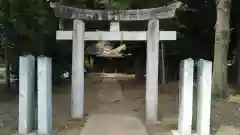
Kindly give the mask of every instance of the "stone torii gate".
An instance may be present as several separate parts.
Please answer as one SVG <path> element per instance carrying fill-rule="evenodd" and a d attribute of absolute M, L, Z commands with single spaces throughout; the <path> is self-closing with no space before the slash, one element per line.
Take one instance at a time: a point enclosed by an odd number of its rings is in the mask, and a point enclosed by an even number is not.
<path fill-rule="evenodd" d="M 147 58 L 146 81 L 146 92 L 145 101 L 146 107 L 145 111 L 146 121 L 149 124 L 156 124 L 158 117 L 158 72 L 159 50 L 159 40 L 163 41 L 166 40 L 176 40 L 176 31 L 159 31 L 159 19 L 171 18 L 175 16 L 175 11 L 182 4 L 179 2 L 161 7 L 155 8 L 135 10 L 92 10 L 75 8 L 61 5 L 51 2 L 50 4 L 54 11 L 56 17 L 63 19 L 73 19 L 73 31 L 66 31 L 60 30 L 56 31 L 56 40 L 73 40 L 72 61 L 72 68 L 71 105 L 71 116 L 74 118 L 82 118 L 84 115 L 84 41 L 98 41 L 101 36 L 101 40 L 116 41 L 147 41 Z M 139 21 L 141 20 L 148 20 L 148 31 L 120 31 L 119 21 Z M 89 31 L 85 32 L 85 25 L 84 20 L 107 20 L 111 21 L 110 31 Z"/>

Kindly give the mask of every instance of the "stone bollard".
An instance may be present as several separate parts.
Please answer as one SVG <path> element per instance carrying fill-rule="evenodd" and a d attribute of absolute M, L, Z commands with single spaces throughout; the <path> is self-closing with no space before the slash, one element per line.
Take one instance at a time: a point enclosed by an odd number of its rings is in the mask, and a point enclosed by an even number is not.
<path fill-rule="evenodd" d="M 192 115 L 193 97 L 193 79 L 194 65 L 194 61 L 190 58 L 188 59 L 182 60 L 180 64 L 180 71 L 179 90 L 180 90 L 179 94 L 179 113 L 178 126 L 178 130 L 176 130 L 172 131 L 173 135 L 191 135 L 192 129 Z"/>
<path fill-rule="evenodd" d="M 34 56 L 30 55 L 25 55 L 27 56 L 20 56 L 19 65 L 19 110 L 18 129 L 18 133 L 21 134 L 27 134 L 33 130 L 34 120 L 34 104 L 35 96 L 34 98 L 35 86 L 35 75 L 34 77 L 35 69 L 35 60 Z"/>
<path fill-rule="evenodd" d="M 212 62 L 201 59 L 198 62 L 198 92 L 197 97 L 198 95 L 197 108 L 197 135 L 210 135 L 210 126 L 211 100 L 211 95 L 212 77 Z"/>
<path fill-rule="evenodd" d="M 192 133 L 192 122 L 193 112 L 192 114 L 193 108 L 193 72 L 194 68 L 193 67 L 193 63 L 194 63 L 192 59 L 186 59 L 181 62 L 180 71 L 180 92 L 179 111 L 178 130 L 173 130 L 172 133 L 174 135 L 210 135 L 210 121 L 211 105 L 211 101 L 212 69 L 212 63 L 211 61 L 207 61 L 202 59 L 198 61 L 198 72 L 197 99 L 197 121 L 197 128 L 196 133 Z"/>
<path fill-rule="evenodd" d="M 52 69 L 51 58 L 45 57 L 38 57 L 38 61 L 37 64 L 38 68 L 37 72 L 38 78 L 37 84 L 38 84 L 37 90 L 38 96 L 38 134 L 50 134 L 52 131 Z"/>

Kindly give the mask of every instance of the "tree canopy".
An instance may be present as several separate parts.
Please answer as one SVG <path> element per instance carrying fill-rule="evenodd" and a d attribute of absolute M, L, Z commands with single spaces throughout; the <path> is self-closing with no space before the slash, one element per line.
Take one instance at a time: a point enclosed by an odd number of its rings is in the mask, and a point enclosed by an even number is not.
<path fill-rule="evenodd" d="M 55 31 L 58 27 L 58 18 L 55 17 L 52 10 L 49 6 L 48 1 L 30 0 L 17 1 L 9 0 L 1 1 L 1 31 L 3 31 L 1 34 L 1 45 L 6 44 L 11 47 L 14 52 L 20 54 L 24 52 L 30 52 L 36 54 L 42 53 L 46 53 L 48 46 L 56 46 L 61 43 L 55 41 Z M 202 34 L 204 37 L 208 33 L 213 34 L 214 18 L 214 11 L 211 9 L 214 5 L 214 3 L 209 4 L 202 0 L 195 2 L 184 0 L 184 5 L 179 12 L 179 15 L 175 18 L 171 20 L 164 20 L 160 25 L 165 29 L 173 29 L 179 31 L 180 37 L 194 36 L 198 38 L 198 34 Z M 169 0 L 163 0 L 159 1 L 153 0 L 147 1 L 141 0 L 101 0 L 63 0 L 59 1 L 55 1 L 63 4 L 81 8 L 96 9 L 127 9 L 146 8 L 162 6 L 174 2 Z M 200 16 L 204 14 L 207 19 L 202 21 L 196 16 Z M 190 31 L 195 31 L 196 30 L 201 31 L 193 33 Z M 127 28 L 127 25 L 122 26 Z M 59 53 L 65 53 L 60 51 Z M 130 28 L 133 26 L 129 26 Z"/>
<path fill-rule="evenodd" d="M 1 46 L 0 51 L 0 56 L 5 57 L 4 53 L 6 46 L 9 53 L 9 62 L 17 72 L 18 56 L 28 53 L 30 53 L 37 56 L 42 54 L 53 57 L 54 67 L 68 68 L 63 66 L 71 64 L 71 45 L 67 42 L 57 42 L 55 36 L 55 31 L 58 29 L 59 21 L 55 16 L 53 11 L 50 7 L 48 0 L 23 0 L 19 1 L 15 0 L 0 0 L 0 42 Z M 172 19 L 160 20 L 160 28 L 166 30 L 176 30 L 178 33 L 178 42 L 166 42 L 166 55 L 167 59 L 171 59 L 173 57 L 180 59 L 191 57 L 195 59 L 202 58 L 213 60 L 214 34 L 216 19 L 216 2 L 212 0 L 135 0 L 58 0 L 50 0 L 54 2 L 69 6 L 90 9 L 131 9 L 152 8 L 161 6 L 178 1 L 180 1 L 184 4 L 178 9 L 176 17 Z M 121 25 L 122 29 L 146 29 L 146 26 L 142 26 L 143 22 L 134 22 L 126 24 L 123 22 Z M 236 28 L 238 26 L 239 22 L 236 15 L 239 11 L 237 7 L 233 5 L 232 14 L 232 20 L 231 26 Z M 100 29 L 103 28 L 108 29 L 109 25 L 107 24 L 97 25 L 93 22 L 89 22 L 88 30 L 96 27 Z M 63 22 L 67 29 L 68 28 L 72 27 L 72 22 L 68 20 L 64 20 Z M 233 39 L 230 46 L 230 54 L 236 47 L 236 43 Z M 131 51 L 132 51 L 140 46 L 134 46 Z M 234 1 L 236 6 L 238 1 Z"/>

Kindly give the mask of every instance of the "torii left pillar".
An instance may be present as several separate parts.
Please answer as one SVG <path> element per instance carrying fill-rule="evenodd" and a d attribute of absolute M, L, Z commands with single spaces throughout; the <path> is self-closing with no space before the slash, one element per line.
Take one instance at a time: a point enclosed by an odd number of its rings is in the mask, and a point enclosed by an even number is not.
<path fill-rule="evenodd" d="M 72 57 L 72 69 L 71 96 L 71 114 L 72 118 L 74 118 L 78 119 L 83 117 L 84 115 L 84 41 L 85 25 L 83 21 L 81 20 L 74 20 L 73 36 Z"/>
<path fill-rule="evenodd" d="M 146 75 L 146 95 L 145 99 L 146 105 L 145 109 L 146 121 L 147 124 L 156 124 L 158 119 L 158 73 L 159 53 L 159 20 L 149 20 L 148 24 L 147 41 L 147 56 Z"/>

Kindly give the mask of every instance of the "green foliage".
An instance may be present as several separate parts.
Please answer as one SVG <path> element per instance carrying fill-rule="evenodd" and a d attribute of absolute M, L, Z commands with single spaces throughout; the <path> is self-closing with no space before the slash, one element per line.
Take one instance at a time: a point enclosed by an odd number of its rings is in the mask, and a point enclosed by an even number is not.
<path fill-rule="evenodd" d="M 56 28 L 56 20 L 53 15 L 52 11 L 49 10 L 48 4 L 43 1 L 36 0 L 26 1 L 27 0 L 19 1 L 8 1 L 6 0 L 1 6 L 1 19 L 2 17 L 1 25 L 3 25 L 4 33 L 5 33 L 5 37 L 9 42 L 7 43 L 11 43 L 16 45 L 21 44 L 29 44 L 29 45 L 25 51 L 32 52 L 35 48 L 31 46 L 37 46 L 35 45 L 43 46 L 44 40 L 45 40 L 50 36 L 51 36 Z M 20 39 L 17 42 L 16 39 Z"/>
<path fill-rule="evenodd" d="M 130 2 L 128 1 L 129 2 L 122 0 L 103 0 L 99 2 L 105 6 L 105 8 L 110 9 L 125 9 L 130 7 Z"/>
<path fill-rule="evenodd" d="M 55 31 L 58 26 L 58 18 L 55 17 L 46 0 L 0 0 L 0 54 L 3 54 L 5 45 L 12 49 L 10 49 L 11 58 L 15 60 L 10 62 L 18 64 L 17 60 L 19 55 L 20 55 L 24 52 L 33 53 L 34 55 L 45 54 L 52 57 L 57 66 L 63 66 L 70 65 L 71 59 L 65 57 L 71 55 L 71 42 L 56 42 L 55 35 Z M 187 43 L 183 43 L 181 39 L 188 39 L 194 36 L 198 37 L 206 36 L 211 37 L 213 30 L 215 8 L 214 1 L 206 0 L 181 0 L 184 4 L 181 9 L 183 9 L 178 13 L 176 18 L 169 20 L 160 21 L 161 27 L 166 30 L 178 30 L 180 39 L 177 44 L 175 43 L 171 49 L 166 49 L 173 52 L 181 47 L 188 48 L 192 46 L 183 46 Z M 50 0 L 53 1 L 58 2 L 63 4 L 81 8 L 97 9 L 101 8 L 108 9 L 117 9 L 148 8 L 166 5 L 169 3 L 174 2 L 174 0 Z M 142 22 L 137 25 L 120 25 L 126 29 L 138 28 L 142 30 Z M 89 60 L 85 60 L 85 65 L 90 68 L 93 67 L 93 61 Z M 203 34 L 202 35 L 203 31 L 208 31 Z M 203 22 L 202 16 L 204 16 L 204 20 Z M 70 23 L 72 28 L 72 20 Z M 165 53 L 171 53 L 170 51 Z M 97 25 L 96 25 L 98 27 L 102 27 Z M 194 32 L 196 30 L 199 32 Z"/>
<path fill-rule="evenodd" d="M 86 67 L 87 68 L 93 68 L 94 66 L 94 59 L 91 57 L 85 57 L 84 60 L 84 64 Z"/>

